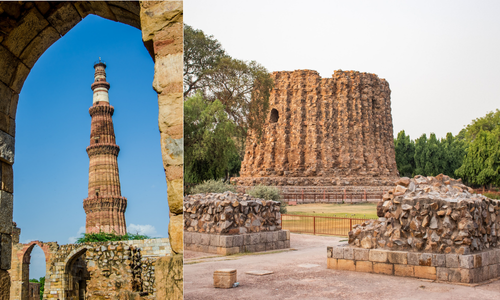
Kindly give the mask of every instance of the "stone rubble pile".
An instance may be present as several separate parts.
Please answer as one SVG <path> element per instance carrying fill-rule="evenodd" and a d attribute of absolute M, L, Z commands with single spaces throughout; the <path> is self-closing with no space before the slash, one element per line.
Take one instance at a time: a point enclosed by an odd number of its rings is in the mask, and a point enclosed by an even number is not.
<path fill-rule="evenodd" d="M 217 193 L 189 195 L 184 198 L 184 230 L 191 232 L 218 234 L 242 234 L 267 231 L 276 231 L 281 229 L 281 225 L 280 202 L 260 199 L 244 194 L 235 194 L 231 192 L 216 194 Z"/>
<path fill-rule="evenodd" d="M 378 220 L 371 220 L 355 226 L 349 234 L 349 245 L 369 249 L 379 248 L 383 249 L 413 251 L 437 253 L 448 253 L 467 254 L 498 246 L 498 238 L 500 234 L 500 201 L 490 199 L 480 194 L 474 194 L 472 189 L 462 184 L 461 180 L 455 180 L 441 174 L 435 177 L 416 176 L 412 179 L 405 177 L 399 179 L 396 183 L 396 187 L 387 192 L 377 206 Z"/>

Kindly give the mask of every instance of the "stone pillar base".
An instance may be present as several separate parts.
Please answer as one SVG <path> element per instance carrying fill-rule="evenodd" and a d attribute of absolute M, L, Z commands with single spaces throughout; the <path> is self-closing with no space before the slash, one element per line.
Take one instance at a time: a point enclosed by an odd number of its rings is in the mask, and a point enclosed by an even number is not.
<path fill-rule="evenodd" d="M 213 276 L 214 282 L 214 287 L 217 288 L 226 288 L 224 289 L 232 288 L 234 284 L 237 280 L 237 273 L 236 269 L 220 269 L 222 270 L 217 270 L 215 271 Z"/>
<path fill-rule="evenodd" d="M 184 249 L 201 252 L 212 253 L 222 255 L 228 255 L 247 252 L 257 252 L 273 250 L 285 249 L 290 247 L 290 232 L 287 230 L 281 230 L 277 231 L 263 232 L 246 234 L 228 235 L 222 235 L 202 233 L 190 232 L 184 231 Z"/>
<path fill-rule="evenodd" d="M 450 254 L 425 253 L 402 251 L 394 251 L 375 249 L 368 249 L 349 247 L 347 244 L 334 247 L 327 247 L 327 268 L 331 269 L 374 273 L 398 276 L 420 278 L 455 283 L 476 284 L 500 277 L 500 249 L 489 249 L 478 253 L 466 255 Z"/>

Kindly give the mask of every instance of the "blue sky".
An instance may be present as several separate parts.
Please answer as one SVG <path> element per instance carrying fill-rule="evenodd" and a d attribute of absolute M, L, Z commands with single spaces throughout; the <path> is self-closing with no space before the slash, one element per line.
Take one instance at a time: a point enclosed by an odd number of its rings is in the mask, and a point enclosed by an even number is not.
<path fill-rule="evenodd" d="M 91 119 L 88 110 L 92 103 L 93 64 L 100 56 L 107 64 L 107 80 L 111 86 L 109 92 L 110 102 L 115 108 L 113 119 L 117 144 L 121 149 L 118 159 L 122 195 L 128 199 L 128 206 L 125 215 L 129 231 L 143 233 L 156 237 L 168 237 L 168 215 L 167 189 L 161 156 L 157 96 L 152 87 L 154 72 L 154 63 L 142 42 L 141 31 L 130 26 L 89 15 L 49 48 L 36 63 L 24 84 L 19 100 L 16 121 L 16 142 L 14 170 L 14 220 L 21 229 L 21 243 L 33 240 L 56 241 L 60 244 L 67 244 L 84 231 L 85 217 L 82 200 L 87 197 L 89 159 L 85 150 L 89 144 Z M 44 277 L 45 267 L 43 252 L 36 246 L 32 254 L 30 278 Z"/>

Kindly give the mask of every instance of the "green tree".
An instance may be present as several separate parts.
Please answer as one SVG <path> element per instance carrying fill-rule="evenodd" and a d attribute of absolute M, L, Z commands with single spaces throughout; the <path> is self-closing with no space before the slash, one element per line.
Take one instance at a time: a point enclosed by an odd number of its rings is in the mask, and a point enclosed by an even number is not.
<path fill-rule="evenodd" d="M 476 185 L 485 186 L 491 184 L 500 185 L 500 127 L 497 127 L 491 131 L 480 130 L 475 136 L 474 140 L 470 143 L 465 157 L 462 166 L 456 171 L 456 175 L 462 178 L 465 182 Z"/>
<path fill-rule="evenodd" d="M 472 121 L 471 124 L 467 125 L 465 129 L 461 131 L 461 136 L 465 138 L 469 142 L 474 140 L 480 131 L 493 131 L 498 128 L 500 128 L 500 110 L 496 108 L 496 110 L 488 113 L 483 117 L 477 118 Z"/>
<path fill-rule="evenodd" d="M 186 160 L 185 161 L 185 182 L 189 184 L 196 184 L 211 179 L 227 178 L 229 172 L 231 159 L 238 154 L 232 137 L 235 127 L 234 123 L 230 120 L 224 109 L 224 105 L 220 101 L 216 100 L 212 102 L 204 99 L 200 92 L 187 99 L 184 104 L 184 140 Z"/>
<path fill-rule="evenodd" d="M 426 176 L 435 176 L 441 173 L 442 169 L 441 165 L 442 165 L 443 154 L 441 146 L 438 139 L 437 139 L 435 134 L 431 133 L 426 145 L 424 153 L 425 161 L 424 168 L 424 172 Z"/>
<path fill-rule="evenodd" d="M 441 173 L 445 174 L 453 178 L 455 177 L 455 172 L 462 164 L 466 151 L 466 142 L 458 137 L 454 137 L 452 133 L 448 132 L 445 139 L 441 139 L 440 143 L 443 151 L 443 156 L 441 169 Z"/>
<path fill-rule="evenodd" d="M 397 138 L 394 140 L 396 160 L 397 166 L 400 176 L 406 176 L 411 177 L 415 170 L 415 143 L 411 140 L 409 134 L 408 137 L 402 129 L 398 134 Z"/>
<path fill-rule="evenodd" d="M 226 54 L 220 43 L 212 36 L 207 36 L 200 30 L 194 29 L 190 26 L 184 23 L 184 51 L 183 55 L 184 61 L 184 98 L 194 95 L 197 90 L 204 90 L 211 84 L 207 77 L 208 72 L 216 67 L 220 60 L 222 58 L 226 56 Z"/>
<path fill-rule="evenodd" d="M 415 140 L 415 152 L 414 156 L 415 166 L 415 174 L 413 175 L 422 175 L 427 176 L 426 172 L 425 174 L 427 143 L 427 137 L 425 133 L 421 135 L 421 137 Z"/>
<path fill-rule="evenodd" d="M 269 100 L 270 92 L 273 86 L 273 81 L 266 69 L 255 61 L 247 62 L 235 59 L 226 54 L 219 42 L 212 36 L 207 36 L 200 30 L 196 30 L 185 24 L 184 45 L 184 95 L 186 100 L 200 91 L 204 100 L 208 102 L 221 101 L 228 116 L 235 126 L 231 136 L 235 140 L 241 162 L 243 158 L 247 131 L 252 130 L 260 135 L 269 110 Z"/>

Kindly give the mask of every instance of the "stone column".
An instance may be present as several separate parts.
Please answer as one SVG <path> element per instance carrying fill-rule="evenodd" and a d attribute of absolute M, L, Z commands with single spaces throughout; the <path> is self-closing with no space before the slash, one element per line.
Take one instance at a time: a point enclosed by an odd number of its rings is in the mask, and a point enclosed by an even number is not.
<path fill-rule="evenodd" d="M 142 1 L 140 15 L 143 41 L 155 60 L 155 73 L 153 87 L 158 94 L 159 110 L 159 125 L 161 140 L 162 157 L 166 176 L 170 214 L 169 235 L 172 251 L 179 254 L 183 252 L 183 220 L 182 214 L 183 192 L 183 5 L 182 1 Z"/>

